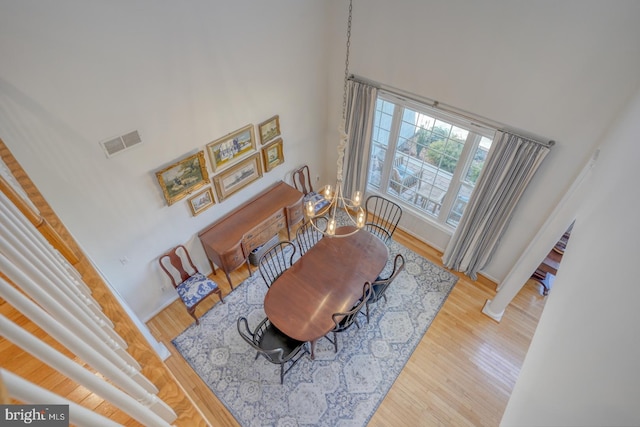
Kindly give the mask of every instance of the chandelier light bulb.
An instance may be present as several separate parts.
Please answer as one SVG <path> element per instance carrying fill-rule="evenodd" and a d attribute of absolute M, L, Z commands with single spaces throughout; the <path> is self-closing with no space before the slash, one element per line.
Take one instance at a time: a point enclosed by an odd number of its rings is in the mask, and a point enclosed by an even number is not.
<path fill-rule="evenodd" d="M 326 232 L 327 232 L 328 235 L 331 236 L 335 235 L 336 227 L 336 222 L 335 218 L 331 218 L 328 223 Z"/>
<path fill-rule="evenodd" d="M 354 207 L 359 207 L 361 203 L 361 197 L 362 199 L 361 192 L 356 190 L 353 201 Z"/>
<path fill-rule="evenodd" d="M 365 224 L 365 213 L 363 209 L 359 209 L 357 216 L 357 220 L 356 224 L 357 228 L 362 228 Z"/>

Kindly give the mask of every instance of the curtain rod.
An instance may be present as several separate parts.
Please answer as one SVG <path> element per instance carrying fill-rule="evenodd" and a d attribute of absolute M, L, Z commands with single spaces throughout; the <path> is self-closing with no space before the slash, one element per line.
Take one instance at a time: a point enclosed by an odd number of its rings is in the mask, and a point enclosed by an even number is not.
<path fill-rule="evenodd" d="M 446 104 L 443 104 L 438 101 L 410 93 L 404 90 L 385 85 L 351 73 L 349 80 L 365 84 L 390 93 L 399 97 L 408 99 L 417 102 L 425 104 L 445 112 L 452 113 L 465 118 L 469 120 L 476 125 L 487 129 L 498 130 L 512 134 L 520 138 L 528 140 L 550 148 L 555 145 L 555 141 L 551 140 L 544 142 L 534 138 L 521 135 L 513 131 L 508 129 L 506 125 L 484 118 L 475 115 Z"/>

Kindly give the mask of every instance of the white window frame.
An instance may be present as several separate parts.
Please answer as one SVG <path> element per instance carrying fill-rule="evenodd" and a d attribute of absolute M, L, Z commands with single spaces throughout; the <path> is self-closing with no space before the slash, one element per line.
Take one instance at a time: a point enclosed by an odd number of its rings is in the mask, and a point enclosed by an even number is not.
<path fill-rule="evenodd" d="M 468 187 L 470 185 L 464 181 L 482 137 L 493 139 L 496 129 L 474 123 L 471 119 L 450 112 L 446 112 L 426 104 L 400 96 L 384 90 L 379 90 L 376 102 L 381 99 L 395 105 L 393 114 L 388 143 L 381 173 L 379 190 L 369 184 L 369 176 L 367 176 L 367 194 L 375 193 L 392 199 L 422 219 L 433 223 L 446 230 L 454 231 L 457 224 L 449 222 L 449 215 L 456 202 L 460 188 L 464 185 Z M 433 215 L 388 190 L 391 173 L 398 143 L 403 110 L 406 108 L 432 117 L 469 131 L 468 135 L 448 188 L 437 215 Z M 367 161 L 369 164 L 374 148 L 374 144 L 371 140 Z"/>

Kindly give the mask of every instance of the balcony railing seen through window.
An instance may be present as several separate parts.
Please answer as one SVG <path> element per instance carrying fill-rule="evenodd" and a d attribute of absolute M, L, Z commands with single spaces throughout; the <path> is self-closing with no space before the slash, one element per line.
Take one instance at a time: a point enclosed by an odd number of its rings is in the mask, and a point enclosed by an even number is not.
<path fill-rule="evenodd" d="M 455 228 L 460 219 L 484 164 L 492 142 L 493 130 L 477 126 L 467 120 L 412 101 L 401 99 L 386 93 L 378 94 L 370 152 L 367 185 L 368 191 L 382 194 L 390 197 L 433 221 Z"/>

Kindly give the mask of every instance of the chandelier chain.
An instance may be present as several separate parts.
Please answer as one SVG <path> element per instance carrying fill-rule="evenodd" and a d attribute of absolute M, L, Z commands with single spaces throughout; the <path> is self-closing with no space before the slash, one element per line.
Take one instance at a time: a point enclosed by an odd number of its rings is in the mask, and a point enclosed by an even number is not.
<path fill-rule="evenodd" d="M 350 42 L 351 35 L 352 15 L 352 0 L 350 0 L 349 5 L 349 9 L 347 31 L 346 51 L 345 66 L 344 78 L 343 87 L 343 96 L 342 115 L 343 123 L 346 119 L 347 92 L 347 86 L 349 70 L 349 64 Z"/>
<path fill-rule="evenodd" d="M 362 194 L 359 190 L 354 193 L 353 198 L 346 198 L 343 193 L 343 166 L 348 137 L 346 130 L 347 86 L 348 88 L 350 44 L 352 21 L 353 0 L 349 0 L 349 7 L 346 44 L 345 71 L 344 72 L 342 110 L 342 122 L 339 128 L 339 134 L 336 186 L 334 191 L 330 185 L 325 186 L 322 191 L 323 200 L 330 202 L 328 211 L 322 214 L 316 213 L 320 201 L 307 201 L 305 205 L 305 215 L 309 220 L 312 227 L 323 235 L 339 237 L 347 237 L 357 232 L 365 226 L 366 213 L 362 205 Z M 351 225 L 338 228 L 338 220 L 337 216 L 339 210 L 344 212 L 344 216 Z M 326 229 L 319 228 L 316 219 L 324 216 L 328 215 Z"/>

